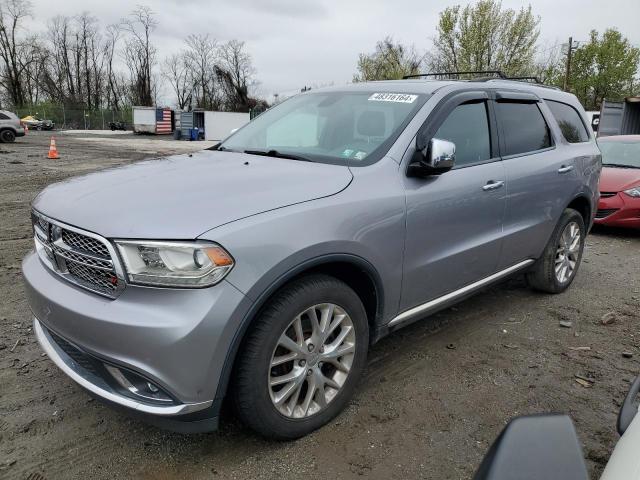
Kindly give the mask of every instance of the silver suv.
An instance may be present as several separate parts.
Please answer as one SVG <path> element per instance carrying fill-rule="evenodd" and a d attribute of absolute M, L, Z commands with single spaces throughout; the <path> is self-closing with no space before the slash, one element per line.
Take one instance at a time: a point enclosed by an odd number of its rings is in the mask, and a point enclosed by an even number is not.
<path fill-rule="evenodd" d="M 20 137 L 25 135 L 25 130 L 19 118 L 14 113 L 0 109 L 0 142 L 5 143 L 10 143 L 14 142 L 16 137 Z"/>
<path fill-rule="evenodd" d="M 532 288 L 559 294 L 574 281 L 595 209 L 601 158 L 583 110 L 575 96 L 550 88 L 503 80 L 469 81 L 408 80 L 366 83 L 312 91 L 295 96 L 267 111 L 208 151 L 145 162 L 75 178 L 46 188 L 33 202 L 34 251 L 24 258 L 23 271 L 37 339 L 50 358 L 80 385 L 108 403 L 124 407 L 158 425 L 181 431 L 215 430 L 222 402 L 227 397 L 247 425 L 269 438 L 298 438 L 331 421 L 348 403 L 365 367 L 368 347 L 395 330 L 424 317 L 516 272 L 524 272 Z"/>

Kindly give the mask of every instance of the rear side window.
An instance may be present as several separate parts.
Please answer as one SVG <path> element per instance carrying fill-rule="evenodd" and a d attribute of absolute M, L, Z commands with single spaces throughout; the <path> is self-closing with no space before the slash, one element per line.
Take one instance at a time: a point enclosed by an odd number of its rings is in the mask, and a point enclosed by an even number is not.
<path fill-rule="evenodd" d="M 570 105 L 555 101 L 545 100 L 546 103 L 551 111 L 559 126 L 565 139 L 570 143 L 579 143 L 589 141 L 589 135 L 583 122 L 580 117 L 579 113 Z"/>
<path fill-rule="evenodd" d="M 0 120 L 9 120 L 10 118 L 10 117 L 2 113 L 0 113 Z"/>
<path fill-rule="evenodd" d="M 501 102 L 497 102 L 497 114 L 498 118 L 501 123 L 505 146 L 504 156 L 520 154 L 532 152 L 550 147 L 551 143 L 549 129 L 543 116 L 537 104 L 533 103 Z"/>
<path fill-rule="evenodd" d="M 435 133 L 434 138 L 451 141 L 456 145 L 455 165 L 462 166 L 485 161 L 491 159 L 491 148 L 486 102 L 478 102 L 459 105 L 451 113 Z"/>

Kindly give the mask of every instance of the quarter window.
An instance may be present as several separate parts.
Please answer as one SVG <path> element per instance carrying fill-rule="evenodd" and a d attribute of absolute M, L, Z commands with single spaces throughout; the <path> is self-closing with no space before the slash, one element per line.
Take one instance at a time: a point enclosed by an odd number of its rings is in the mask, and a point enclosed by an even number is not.
<path fill-rule="evenodd" d="M 2 113 L 0 113 L 0 120 L 8 120 L 9 118 L 8 116 Z"/>
<path fill-rule="evenodd" d="M 579 143 L 589 141 L 589 135 L 586 128 L 577 111 L 571 106 L 560 102 L 545 100 L 546 103 L 551 111 L 559 126 L 565 139 L 570 143 Z"/>
<path fill-rule="evenodd" d="M 502 126 L 505 148 L 504 156 L 527 153 L 547 148 L 551 146 L 549 129 L 543 116 L 537 104 L 533 103 L 501 102 L 497 102 L 497 114 Z"/>
<path fill-rule="evenodd" d="M 461 104 L 453 110 L 434 135 L 438 139 L 447 140 L 454 143 L 456 147 L 456 166 L 462 166 L 481 162 L 491 159 L 491 146 L 486 104 L 485 102 Z"/>

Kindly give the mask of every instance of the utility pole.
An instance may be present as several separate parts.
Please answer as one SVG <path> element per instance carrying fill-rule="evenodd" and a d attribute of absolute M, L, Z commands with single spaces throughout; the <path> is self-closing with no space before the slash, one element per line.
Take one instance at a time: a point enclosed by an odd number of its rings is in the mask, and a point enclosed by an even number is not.
<path fill-rule="evenodd" d="M 563 89 L 568 92 L 569 84 L 569 79 L 571 71 L 571 67 L 572 55 L 574 49 L 577 48 L 577 44 L 574 48 L 573 41 L 572 37 L 569 37 L 567 54 L 566 69 Z"/>

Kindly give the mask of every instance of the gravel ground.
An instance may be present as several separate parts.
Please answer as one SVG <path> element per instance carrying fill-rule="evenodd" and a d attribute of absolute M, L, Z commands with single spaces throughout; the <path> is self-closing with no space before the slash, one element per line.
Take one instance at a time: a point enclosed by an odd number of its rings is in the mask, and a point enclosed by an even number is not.
<path fill-rule="evenodd" d="M 50 135 L 34 131 L 14 144 L 0 144 L 0 478 L 43 480 L 74 478 L 202 479 L 207 478 L 355 478 L 362 476 L 385 479 L 399 478 L 452 479 L 470 478 L 493 439 L 512 416 L 541 412 L 563 412 L 572 415 L 592 477 L 597 479 L 618 437 L 614 430 L 617 412 L 632 379 L 640 372 L 640 271 L 640 232 L 597 230 L 589 237 L 582 267 L 571 289 L 562 295 L 551 296 L 530 292 L 518 276 L 431 318 L 389 336 L 371 349 L 368 370 L 350 407 L 330 425 L 305 438 L 291 443 L 271 443 L 255 436 L 227 413 L 218 433 L 186 436 L 165 432 L 130 419 L 96 402 L 66 377 L 41 352 L 32 333 L 30 315 L 21 284 L 20 260 L 32 245 L 28 202 L 47 184 L 78 174 L 152 157 L 201 149 L 209 144 L 171 141 L 167 138 L 70 134 L 58 137 L 61 160 L 45 159 Z M 575 374 L 593 379 L 591 388 L 578 384 Z M 615 321 L 605 326 L 600 318 L 611 312 Z M 570 328 L 561 327 L 559 321 L 571 322 Z M 632 352 L 632 358 L 623 357 L 622 352 Z"/>

